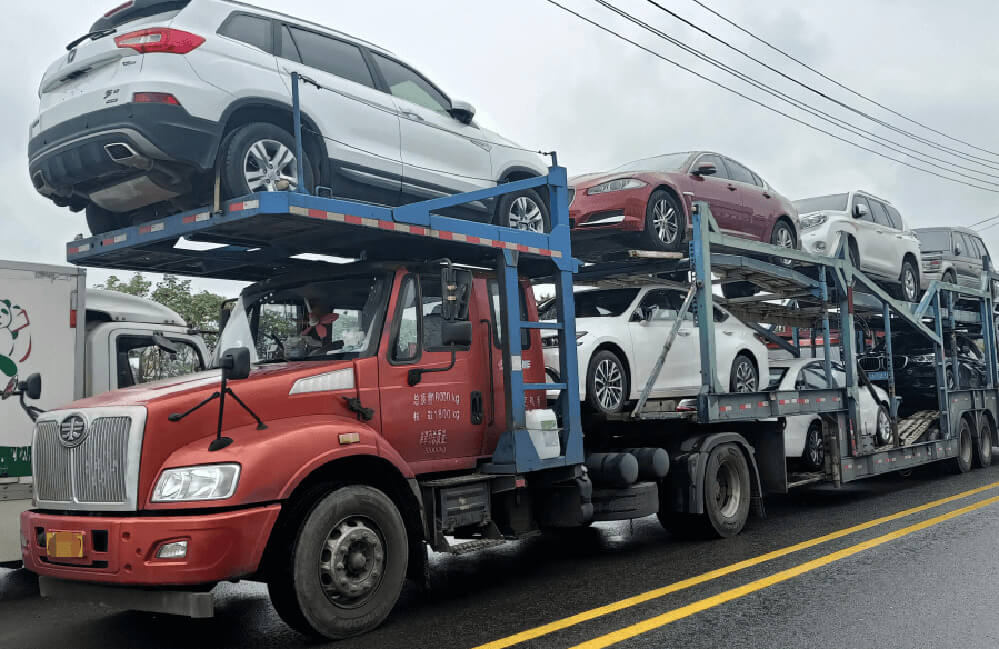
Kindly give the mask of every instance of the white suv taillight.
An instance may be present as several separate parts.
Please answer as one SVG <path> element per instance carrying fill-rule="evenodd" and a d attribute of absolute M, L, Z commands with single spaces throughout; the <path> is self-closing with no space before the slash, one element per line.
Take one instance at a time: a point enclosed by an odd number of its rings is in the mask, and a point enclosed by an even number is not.
<path fill-rule="evenodd" d="M 200 36 L 182 30 L 167 28 L 149 28 L 124 34 L 114 39 L 118 48 L 129 48 L 141 53 L 166 53 L 185 54 L 190 52 L 204 43 L 205 39 Z"/>

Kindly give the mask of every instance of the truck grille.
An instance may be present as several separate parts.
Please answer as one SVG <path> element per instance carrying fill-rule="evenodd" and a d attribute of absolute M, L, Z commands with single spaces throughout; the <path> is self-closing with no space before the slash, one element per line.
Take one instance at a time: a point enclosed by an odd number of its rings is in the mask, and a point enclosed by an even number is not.
<path fill-rule="evenodd" d="M 38 423 L 36 438 L 36 455 L 34 462 L 36 492 L 39 500 L 49 501 L 105 504 L 125 503 L 128 499 L 127 486 L 127 473 L 129 438 L 132 421 L 130 417 L 100 417 L 91 421 L 85 440 L 76 447 L 64 447 L 59 436 L 59 423 L 55 421 L 42 421 Z"/>

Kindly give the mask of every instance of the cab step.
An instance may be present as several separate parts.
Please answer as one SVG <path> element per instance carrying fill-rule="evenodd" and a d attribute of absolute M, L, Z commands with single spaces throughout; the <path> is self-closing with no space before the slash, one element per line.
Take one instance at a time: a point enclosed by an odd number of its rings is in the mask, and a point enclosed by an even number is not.
<path fill-rule="evenodd" d="M 506 539 L 477 539 L 475 540 L 467 541 L 450 547 L 448 551 L 451 555 L 458 556 L 490 548 L 506 543 Z"/>

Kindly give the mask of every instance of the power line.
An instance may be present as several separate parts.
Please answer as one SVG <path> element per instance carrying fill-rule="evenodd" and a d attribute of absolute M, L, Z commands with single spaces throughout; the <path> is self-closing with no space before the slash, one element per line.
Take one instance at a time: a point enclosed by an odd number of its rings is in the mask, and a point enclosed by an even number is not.
<path fill-rule="evenodd" d="M 990 165 L 991 161 L 944 146 L 873 116 L 861 110 L 847 104 L 791 76 L 725 41 L 671 10 L 665 7 L 655 0 L 645 0 L 650 4 L 733 51 L 738 53 L 768 70 L 837 105 L 877 124 L 953 156 L 969 162 L 976 163 L 994 170 L 999 170 L 999 167 Z M 976 170 L 964 167 L 959 167 L 979 174 Z M 949 164 L 955 164 L 948 161 L 933 158 Z"/>
<path fill-rule="evenodd" d="M 544 0 L 547 2 L 591 25 L 619 39 L 629 43 L 650 54 L 709 83 L 749 101 L 761 107 L 813 130 L 827 135 L 837 140 L 876 155 L 930 175 L 956 183 L 993 193 L 999 193 L 999 190 L 981 186 L 937 173 L 931 170 L 920 167 L 854 142 L 766 104 L 735 89 L 727 86 L 669 58 L 561 4 L 556 0 Z"/>
<path fill-rule="evenodd" d="M 952 141 L 963 144 L 973 149 L 999 157 L 999 153 L 979 147 L 959 138 L 951 136 L 903 114 L 855 90 L 832 78 L 755 34 L 708 6 L 700 0 L 690 0 L 735 28 L 774 51 L 848 92 L 877 106 L 882 109 L 924 129 L 942 136 Z"/>
<path fill-rule="evenodd" d="M 598 4 L 631 22 L 717 68 L 722 70 L 776 98 L 833 125 L 889 150 L 916 159 L 920 162 L 949 173 L 999 188 L 999 184 L 965 174 L 929 161 L 932 160 L 990 178 L 999 179 L 999 176 L 969 168 L 926 153 L 859 127 L 791 96 L 719 60 L 714 58 L 671 36 L 644 21 L 604 0 L 593 0 Z"/>

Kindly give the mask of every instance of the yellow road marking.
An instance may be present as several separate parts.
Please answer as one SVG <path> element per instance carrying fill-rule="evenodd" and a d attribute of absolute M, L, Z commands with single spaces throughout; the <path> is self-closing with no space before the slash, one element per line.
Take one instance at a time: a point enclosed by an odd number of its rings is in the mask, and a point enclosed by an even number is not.
<path fill-rule="evenodd" d="M 478 646 L 473 649 L 503 649 L 615 612 L 641 604 L 778 558 L 890 522 L 897 520 L 998 487 L 998 481 L 989 484 L 881 517 L 757 556 L 652 590 L 599 607 L 588 610 Z"/>
<path fill-rule="evenodd" d="M 675 621 L 780 583 L 840 560 L 949 520 L 999 502 L 999 495 L 937 516 L 803 563 L 799 565 L 701 600 L 577 645 L 570 649 L 601 649 L 667 625 Z"/>

